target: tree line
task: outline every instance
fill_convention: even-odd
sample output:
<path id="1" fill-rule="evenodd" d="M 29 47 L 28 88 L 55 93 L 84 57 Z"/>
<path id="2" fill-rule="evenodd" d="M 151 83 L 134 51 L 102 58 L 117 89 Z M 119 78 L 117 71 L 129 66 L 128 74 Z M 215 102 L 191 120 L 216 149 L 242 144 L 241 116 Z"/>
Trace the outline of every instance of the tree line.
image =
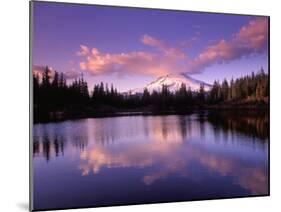
<path id="1" fill-rule="evenodd" d="M 256 142 L 262 141 L 265 142 L 268 140 L 269 132 L 268 124 L 269 120 L 267 111 L 259 111 L 259 113 L 240 110 L 231 111 L 225 110 L 223 112 L 219 111 L 211 110 L 213 111 L 199 111 L 198 116 L 198 120 L 200 128 L 204 129 L 204 125 L 206 122 L 206 116 L 208 122 L 213 126 L 214 134 L 215 138 L 221 136 L 222 132 L 226 131 L 232 135 L 236 135 L 238 133 L 249 136 L 255 138 Z M 34 137 L 33 148 L 33 156 L 35 157 L 42 156 L 48 161 L 57 157 L 63 156 L 65 149 L 67 145 L 72 145 L 75 149 L 79 150 L 83 150 L 87 147 L 88 143 L 88 138 L 83 136 L 76 140 L 75 134 L 70 134 L 74 137 L 63 137 L 57 134 L 52 135 L 50 136 L 46 130 L 43 134 L 43 139 L 38 139 L 37 135 Z M 181 122 L 179 126 L 181 130 L 179 130 L 180 136 L 185 140 L 187 135 L 190 135 L 192 129 L 188 125 L 188 119 L 186 119 L 181 116 L 177 116 L 178 121 Z M 113 142 L 112 134 L 110 132 L 105 136 L 100 136 L 99 143 L 101 145 L 106 145 Z M 172 129 L 166 129 L 165 124 L 165 118 L 159 120 L 160 121 L 158 125 L 160 132 L 164 133 L 171 132 Z M 227 137 L 224 142 L 227 142 Z"/>
<path id="2" fill-rule="evenodd" d="M 55 120 L 57 116 L 67 116 L 66 113 L 78 116 L 82 115 L 86 116 L 96 112 L 114 112 L 120 110 L 131 110 L 135 109 L 144 110 L 183 110 L 189 108 L 202 107 L 223 104 L 250 103 L 251 104 L 267 104 L 269 92 L 268 76 L 262 68 L 257 74 L 253 73 L 229 82 L 225 79 L 221 83 L 216 80 L 213 85 L 210 91 L 206 92 L 202 83 L 198 91 L 193 91 L 183 83 L 176 92 L 170 92 L 167 85 L 163 85 L 161 91 L 154 91 L 151 93 L 145 88 L 142 94 L 121 93 L 117 91 L 113 84 L 109 85 L 102 82 L 93 86 L 93 90 L 89 90 L 88 85 L 82 76 L 76 79 L 71 83 L 67 85 L 65 75 L 56 71 L 52 77 L 50 69 L 46 67 L 40 78 L 38 74 L 33 74 L 34 120 L 48 120 L 52 115 Z"/>
<path id="3" fill-rule="evenodd" d="M 212 87 L 209 98 L 210 102 L 213 103 L 223 102 L 230 101 L 243 101 L 241 100 L 247 101 L 258 102 L 256 101 L 263 102 L 268 102 L 269 90 L 269 83 L 268 74 L 265 73 L 262 67 L 261 69 L 256 75 L 253 71 L 251 75 L 244 76 L 235 80 L 231 79 L 229 83 L 225 78 L 222 83 L 215 81 Z"/>

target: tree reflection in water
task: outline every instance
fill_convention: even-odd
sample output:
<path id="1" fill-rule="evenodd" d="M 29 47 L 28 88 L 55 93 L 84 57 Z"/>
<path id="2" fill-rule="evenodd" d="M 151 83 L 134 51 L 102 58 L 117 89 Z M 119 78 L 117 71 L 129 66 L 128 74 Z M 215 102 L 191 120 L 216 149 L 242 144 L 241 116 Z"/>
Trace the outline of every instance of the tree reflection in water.
<path id="1" fill-rule="evenodd" d="M 102 186 L 107 187 L 109 184 L 115 188 L 115 192 L 127 196 L 119 189 L 129 185 L 132 193 L 136 187 L 143 192 L 144 196 L 156 196 L 160 193 L 165 193 L 166 197 L 180 199 L 182 195 L 176 196 L 163 192 L 172 187 L 180 188 L 176 191 L 187 196 L 191 199 L 213 197 L 231 197 L 239 195 L 260 195 L 268 193 L 268 116 L 267 112 L 237 112 L 229 111 L 219 112 L 202 111 L 187 115 L 143 116 L 132 116 L 86 119 L 56 123 L 34 125 L 34 136 L 33 149 L 35 173 L 39 189 L 44 195 L 49 189 L 42 189 L 42 178 L 54 187 L 58 186 L 67 187 L 71 184 L 78 190 L 83 188 L 83 194 L 78 192 L 79 197 L 85 193 L 89 196 L 90 202 L 92 195 L 99 195 L 101 191 L 92 190 L 91 187 Z M 68 173 L 68 182 L 64 183 L 65 179 L 65 173 Z M 49 175 L 55 176 L 51 181 L 47 176 Z M 73 194 L 66 193 L 66 199 Z M 152 193 L 144 193 L 148 190 Z M 103 195 L 109 194 L 104 191 Z M 55 194 L 49 193 L 50 197 Z"/>
<path id="2" fill-rule="evenodd" d="M 213 125 L 214 131 L 218 132 L 222 130 L 225 131 L 229 131 L 233 133 L 240 133 L 247 136 L 251 137 L 255 140 L 257 138 L 267 142 L 269 135 L 269 124 L 268 111 L 260 110 L 242 110 L 232 111 L 225 110 L 227 111 L 209 111 L 206 117 L 209 122 Z"/>
<path id="3" fill-rule="evenodd" d="M 204 140 L 207 122 L 213 127 L 213 132 L 217 138 L 222 135 L 224 136 L 224 141 L 227 142 L 229 134 L 233 137 L 237 133 L 246 136 L 251 137 L 253 140 L 258 139 L 265 142 L 268 140 L 269 132 L 269 121 L 267 111 L 226 111 L 222 112 L 214 111 L 201 111 L 195 115 L 181 115 L 177 116 L 178 122 L 172 126 L 169 125 L 168 116 L 144 116 L 142 126 L 137 125 L 133 126 L 120 126 L 128 128 L 124 131 L 119 129 L 118 122 L 112 124 L 113 120 L 105 119 L 99 122 L 95 122 L 95 126 L 88 126 L 82 130 L 86 132 L 77 134 L 71 133 L 66 136 L 63 130 L 61 133 L 60 128 L 52 132 L 43 126 L 41 126 L 43 131 L 33 136 L 33 157 L 42 156 L 48 161 L 52 157 L 63 156 L 65 146 L 70 141 L 75 148 L 81 151 L 85 150 L 89 142 L 88 137 L 88 133 L 94 133 L 91 137 L 94 137 L 94 142 L 103 145 L 109 145 L 122 138 L 132 138 L 141 134 L 145 137 L 149 137 L 153 134 L 154 137 L 161 137 L 161 141 L 173 140 L 176 142 L 182 142 L 195 133 L 200 133 L 201 138 Z M 180 136 L 180 139 L 175 137 L 176 135 Z M 96 129 L 92 132 L 91 127 Z M 89 129 L 91 132 L 87 132 Z"/>

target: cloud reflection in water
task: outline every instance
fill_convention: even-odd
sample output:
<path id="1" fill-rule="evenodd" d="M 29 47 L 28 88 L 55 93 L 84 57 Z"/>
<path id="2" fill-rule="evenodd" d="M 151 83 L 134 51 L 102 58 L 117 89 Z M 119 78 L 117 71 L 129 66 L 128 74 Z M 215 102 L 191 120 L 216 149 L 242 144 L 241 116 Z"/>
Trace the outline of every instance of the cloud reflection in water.
<path id="1" fill-rule="evenodd" d="M 147 185 L 151 185 L 159 180 L 164 180 L 170 177 L 180 177 L 197 181 L 201 180 L 206 176 L 200 176 L 192 166 L 197 163 L 211 174 L 218 174 L 223 177 L 231 176 L 234 180 L 234 183 L 248 190 L 253 194 L 263 194 L 267 192 L 267 184 L 268 180 L 267 171 L 267 161 L 254 161 L 258 151 L 263 151 L 264 146 L 262 144 L 255 152 L 251 146 L 241 146 L 241 141 L 235 141 L 236 137 L 230 136 L 224 131 L 218 132 L 224 134 L 221 138 L 215 133 L 211 133 L 214 126 L 202 119 L 192 116 L 181 118 L 174 116 L 165 117 L 143 118 L 142 128 L 133 122 L 124 129 L 121 123 L 114 123 L 115 128 L 110 131 L 102 130 L 98 127 L 89 132 L 89 137 L 94 134 L 95 144 L 80 153 L 81 163 L 79 167 L 83 176 L 88 175 L 91 173 L 96 174 L 102 172 L 102 169 L 123 168 L 143 169 L 143 176 L 141 180 Z M 114 133 L 114 142 L 109 145 L 99 145 L 103 142 L 97 138 L 105 137 L 103 133 L 110 137 L 112 132 Z M 239 151 L 243 151 L 243 155 L 239 155 Z M 227 140 L 232 138 L 232 143 Z M 120 144 L 121 140 L 126 143 Z M 247 156 L 245 152 L 250 154 Z"/>

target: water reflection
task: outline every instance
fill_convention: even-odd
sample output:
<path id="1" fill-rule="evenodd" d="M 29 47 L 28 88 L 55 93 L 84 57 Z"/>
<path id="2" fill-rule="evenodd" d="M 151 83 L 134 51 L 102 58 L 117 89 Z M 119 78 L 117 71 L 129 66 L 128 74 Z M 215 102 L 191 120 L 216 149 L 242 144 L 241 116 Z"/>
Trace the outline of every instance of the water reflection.
<path id="1" fill-rule="evenodd" d="M 61 155 L 63 156 L 64 150 L 64 141 L 62 137 L 58 138 L 60 137 L 55 136 L 52 140 L 45 134 L 42 138 L 41 142 L 40 139 L 37 137 L 34 138 L 33 149 L 34 156 L 38 156 L 41 154 L 45 157 L 47 161 L 50 159 L 51 155 L 55 156 L 57 157 Z"/>
<path id="2" fill-rule="evenodd" d="M 131 120 L 128 126 L 127 121 L 134 118 L 130 117 L 122 117 L 122 121 L 115 118 L 96 119 L 97 121 L 90 120 L 76 121 L 74 125 L 83 125 L 73 131 L 72 127 L 68 126 L 69 122 L 43 125 L 39 124 L 35 125 L 33 148 L 33 153 L 35 157 L 41 154 L 48 160 L 53 156 L 63 155 L 64 147 L 66 143 L 71 142 L 74 147 L 83 150 L 87 147 L 89 140 L 102 145 L 109 145 L 119 140 L 139 137 L 154 138 L 154 142 L 182 142 L 190 137 L 198 135 L 204 139 L 207 124 L 211 124 L 214 135 L 218 141 L 221 140 L 226 143 L 229 139 L 235 142 L 234 136 L 238 133 L 266 142 L 268 140 L 269 130 L 268 116 L 266 112 L 253 113 L 245 112 L 212 112 L 204 111 L 196 115 L 182 116 L 176 116 L 176 120 L 170 120 L 171 116 L 141 117 L 141 123 L 138 124 L 140 117 L 136 117 L 137 121 Z M 224 136 L 223 139 L 219 139 L 220 136 Z"/>
<path id="3" fill-rule="evenodd" d="M 246 157 L 238 158 L 217 152 L 212 152 L 208 149 L 201 146 L 188 144 L 183 146 L 179 144 L 155 143 L 151 143 L 149 144 L 142 144 L 127 148 L 119 152 L 114 151 L 103 147 L 98 147 L 88 151 L 83 151 L 81 154 L 81 158 L 83 162 L 78 168 L 82 171 L 82 175 L 89 175 L 91 171 L 95 174 L 98 174 L 102 168 L 142 168 L 154 166 L 158 166 L 151 172 L 145 172 L 143 177 L 141 180 L 147 185 L 149 185 L 160 179 L 164 179 L 172 175 L 183 177 L 190 177 L 199 181 L 203 176 L 190 176 L 192 173 L 192 164 L 195 160 L 210 171 L 208 172 L 217 172 L 223 176 L 230 176 L 234 177 L 239 185 L 251 191 L 251 194 L 259 194 L 267 192 L 267 183 L 268 179 L 266 167 L 266 163 L 261 166 L 254 161 L 246 161 Z"/>
<path id="4" fill-rule="evenodd" d="M 267 141 L 269 134 L 269 123 L 268 112 L 260 110 L 259 111 L 243 110 L 236 110 L 238 111 L 209 112 L 207 117 L 208 121 L 212 123 L 215 131 L 219 130 L 230 131 L 233 133 L 237 132 L 249 136 Z"/>
<path id="5" fill-rule="evenodd" d="M 73 170 L 68 176 L 77 185 L 86 183 L 85 193 L 94 194 L 98 191 L 87 190 L 87 186 L 91 186 L 95 179 L 99 179 L 98 185 L 107 186 L 109 182 L 113 182 L 117 185 L 127 185 L 131 171 L 138 173 L 132 181 L 131 189 L 137 188 L 140 182 L 144 191 L 148 186 L 155 189 L 150 191 L 152 196 L 157 194 L 152 192 L 160 192 L 167 187 L 181 183 L 180 188 L 189 185 L 188 190 L 182 190 L 184 195 L 190 193 L 190 199 L 203 198 L 202 194 L 209 193 L 214 189 L 214 194 L 223 196 L 242 195 L 259 195 L 268 193 L 268 118 L 267 113 L 260 113 L 256 114 L 250 113 L 239 114 L 232 112 L 219 113 L 204 111 L 199 113 L 190 115 L 148 116 L 140 116 L 86 119 L 58 123 L 38 124 L 34 126 L 34 136 L 33 151 L 35 167 L 35 172 L 39 174 L 47 171 L 53 174 L 58 179 L 66 177 L 63 173 Z M 43 189 L 41 184 L 42 194 L 47 195 L 48 191 Z M 49 186 L 59 186 L 51 180 Z M 165 182 L 159 189 L 156 185 Z M 40 177 L 35 178 L 40 185 Z M 53 166 L 44 166 L 47 162 Z M 223 183 L 227 188 L 219 186 Z M 199 193 L 203 193 L 198 197 L 194 197 Z M 121 194 L 121 190 L 114 191 Z M 57 171 L 61 169 L 61 175 Z M 211 186 L 218 184 L 215 188 Z M 174 193 L 173 198 L 177 198 Z"/>

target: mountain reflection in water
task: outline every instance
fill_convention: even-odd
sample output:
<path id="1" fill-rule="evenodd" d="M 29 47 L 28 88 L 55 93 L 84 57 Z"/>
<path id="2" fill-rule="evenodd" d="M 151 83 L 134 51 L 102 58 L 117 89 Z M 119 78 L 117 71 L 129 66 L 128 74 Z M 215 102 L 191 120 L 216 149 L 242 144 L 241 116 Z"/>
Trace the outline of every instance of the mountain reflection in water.
<path id="1" fill-rule="evenodd" d="M 169 199 L 169 195 L 162 197 L 168 200 L 196 199 L 254 195 L 264 195 L 268 193 L 268 145 L 269 125 L 267 112 L 252 113 L 246 112 L 226 112 L 222 113 L 207 111 L 189 115 L 150 116 L 137 116 L 106 118 L 84 119 L 59 123 L 39 124 L 34 125 L 34 136 L 33 151 L 34 157 L 35 191 L 41 194 L 38 200 L 38 207 L 43 207 L 40 198 L 54 193 L 46 191 L 45 186 L 57 186 L 63 176 L 63 171 L 68 173 L 69 181 L 77 184 L 75 188 L 79 194 L 79 185 L 94 186 L 97 182 L 106 186 L 110 183 L 122 185 L 131 184 L 130 192 L 138 191 L 149 196 L 146 192 L 151 195 L 151 199 L 140 199 L 139 202 L 148 201 L 154 202 L 158 200 L 152 196 L 160 192 L 167 192 L 173 184 L 180 190 L 181 196 L 174 194 Z M 122 191 L 114 187 L 109 194 L 105 191 L 101 194 L 106 198 L 99 202 L 92 202 L 92 205 L 101 205 L 127 203 L 126 198 L 116 197 L 112 192 L 118 192 L 122 197 Z M 99 191 L 84 189 L 85 201 L 91 205 L 90 195 L 99 195 Z M 51 173 L 58 179 L 54 180 L 44 179 L 44 185 L 40 184 L 46 172 Z M 58 185 L 62 187 L 64 188 L 68 185 Z M 106 200 L 107 195 L 111 200 Z M 56 202 L 56 206 L 60 204 Z"/>

